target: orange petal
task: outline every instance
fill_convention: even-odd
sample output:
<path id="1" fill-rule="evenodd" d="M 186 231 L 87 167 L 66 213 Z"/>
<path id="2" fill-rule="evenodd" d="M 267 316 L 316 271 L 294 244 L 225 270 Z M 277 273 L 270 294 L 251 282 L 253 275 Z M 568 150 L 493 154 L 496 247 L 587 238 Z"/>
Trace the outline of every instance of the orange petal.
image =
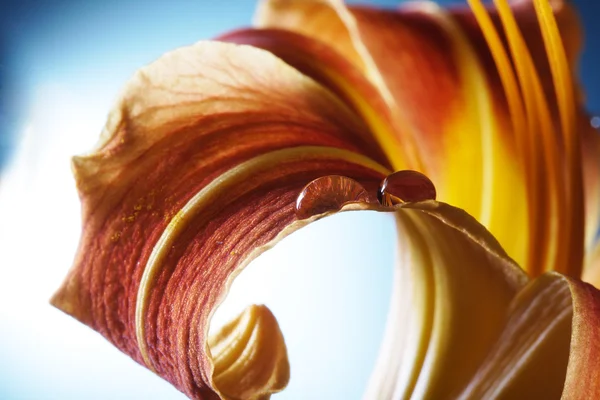
<path id="1" fill-rule="evenodd" d="M 237 43 L 256 43 L 288 62 L 259 49 L 225 43 L 202 43 L 175 51 L 138 73 L 126 88 L 109 121 L 95 152 L 73 160 L 83 207 L 84 230 L 74 267 L 52 303 L 100 332 L 124 352 L 168 380 L 191 398 L 267 398 L 284 387 L 290 374 L 283 337 L 272 314 L 265 307 L 253 306 L 209 340 L 207 332 L 210 317 L 241 268 L 284 236 L 327 213 L 299 221 L 293 207 L 303 186 L 317 177 L 335 174 L 353 178 L 372 194 L 389 171 L 387 165 L 399 166 L 406 158 L 390 156 L 389 130 L 406 129 L 424 155 L 425 166 L 441 184 L 440 196 L 461 202 L 500 235 L 513 253 L 522 258 L 528 240 L 512 243 L 514 224 L 527 224 L 527 210 L 510 205 L 525 201 L 525 183 L 517 162 L 501 159 L 513 155 L 516 147 L 502 130 L 511 130 L 510 119 L 495 113 L 503 101 L 473 55 L 477 52 L 450 17 L 436 9 L 421 9 L 390 14 L 364 9 L 347 10 L 340 2 L 310 3 L 315 25 L 337 14 L 328 36 L 344 31 L 338 43 L 315 51 L 318 41 L 275 31 L 249 31 L 223 38 Z M 435 201 L 401 206 L 397 212 L 406 257 L 405 270 L 424 292 L 404 292 L 422 308 L 408 312 L 416 327 L 405 338 L 410 345 L 399 370 L 384 356 L 383 369 L 402 378 L 376 383 L 388 395 L 397 392 L 388 382 L 402 382 L 398 389 L 421 395 L 454 394 L 470 378 L 500 335 L 505 312 L 527 279 L 488 232 L 463 212 Z M 595 319 L 596 292 L 578 281 L 569 281 L 573 292 L 574 324 L 592 320 L 592 327 L 574 327 L 566 386 L 598 357 L 581 353 L 585 343 L 598 334 Z M 364 37 L 381 29 L 381 20 L 402 32 L 411 57 L 398 64 L 397 76 L 383 66 L 386 46 L 395 46 L 390 35 L 377 52 L 365 54 Z M 400 346 L 394 337 L 401 320 L 391 321 L 391 347 Z M 447 109 L 421 113 L 438 99 Z M 305 58 L 313 53 L 326 56 L 322 66 Z M 364 97 L 379 90 L 374 107 L 364 103 Z M 439 99 L 423 89 L 445 87 Z M 298 55 L 281 48 L 288 39 Z M 584 394 L 597 396 L 592 382 Z M 377 51 L 376 33 L 369 46 Z M 346 209 L 376 206 L 350 204 Z M 472 140 L 474 126 L 482 136 Z M 448 172 L 440 159 L 454 167 Z M 383 116 L 369 117 L 381 109 Z M 373 145 L 374 136 L 382 146 Z"/>
<path id="2" fill-rule="evenodd" d="M 553 72 L 532 1 L 511 2 L 511 7 L 525 47 L 531 54 L 531 75 L 539 81 L 531 83 L 533 92 L 526 104 L 542 109 L 531 116 L 525 114 L 519 130 L 513 123 L 518 119 L 506 105 L 515 95 L 520 102 L 520 88 L 515 86 L 512 97 L 505 94 L 506 86 L 499 79 L 497 62 L 491 57 L 489 45 L 471 11 L 463 7 L 445 11 L 430 3 L 414 3 L 397 10 L 380 10 L 366 7 L 346 6 L 341 2 L 332 0 L 297 1 L 267 0 L 261 3 L 256 20 L 257 26 L 290 30 L 315 39 L 339 52 L 367 77 L 380 92 L 396 122 L 392 126 L 400 143 L 407 143 L 418 151 L 419 170 L 427 174 L 436 184 L 440 199 L 465 209 L 490 229 L 515 259 L 536 274 L 545 269 L 563 269 L 569 264 L 571 273 L 578 274 L 578 240 L 583 224 L 579 201 L 581 188 L 577 187 L 576 166 L 570 168 L 564 158 L 573 159 L 560 134 L 562 118 L 553 120 L 549 115 L 559 115 L 559 99 L 565 99 L 555 88 L 557 76 Z M 581 43 L 580 24 L 572 8 L 560 1 L 553 1 L 553 6 L 570 70 L 575 70 Z M 506 36 L 497 11 L 491 11 L 491 24 L 501 37 L 499 44 L 508 54 L 506 68 L 513 69 Z M 547 261 L 534 262 L 541 250 Z M 588 200 L 586 208 L 596 210 L 596 204 Z M 514 226 L 520 226 L 521 235 L 513 235 Z M 387 144 L 381 144 L 388 155 Z M 526 78 L 525 85 L 534 79 Z"/>
<path id="3" fill-rule="evenodd" d="M 306 36 L 290 31 L 275 29 L 243 29 L 220 36 L 218 40 L 234 43 L 250 45 L 267 50 L 298 70 L 328 88 L 360 115 L 372 133 L 372 146 L 379 149 L 381 162 L 386 165 L 391 164 L 396 169 L 416 169 L 420 162 L 416 156 L 417 152 L 410 138 L 406 136 L 398 137 L 397 132 L 402 133 L 402 126 L 376 87 L 365 77 L 360 69 L 330 46 Z"/>
<path id="4" fill-rule="evenodd" d="M 74 158 L 74 169 L 82 202 L 83 232 L 73 269 L 51 302 L 102 334 L 120 349 L 165 378 L 191 398 L 214 398 L 220 389 L 214 383 L 227 381 L 222 374 L 214 381 L 206 327 L 212 311 L 221 300 L 235 272 L 279 238 L 308 222 L 289 227 L 296 219 L 294 208 L 297 194 L 309 181 L 324 175 L 337 174 L 352 177 L 374 193 L 388 170 L 366 157 L 377 155 L 368 144 L 369 134 L 360 120 L 328 91 L 267 52 L 255 48 L 215 42 L 205 42 L 171 52 L 133 76 L 111 114 L 96 150 L 92 154 Z M 272 365 L 272 376 L 280 376 L 285 357 L 277 356 L 275 365 L 263 357 L 256 365 Z M 257 397 L 280 389 L 281 378 L 276 385 L 255 387 Z M 266 337 L 276 337 L 277 330 L 270 329 Z M 252 342 L 249 348 L 262 348 L 259 342 Z"/>
<path id="5" fill-rule="evenodd" d="M 424 159 L 424 168 L 436 170 L 439 166 L 438 158 L 442 144 L 437 139 L 439 130 L 446 122 L 446 110 L 441 107 L 452 103 L 460 88 L 448 37 L 435 19 L 423 12 L 413 11 L 403 13 L 365 8 L 348 8 L 338 1 L 290 1 L 275 0 L 262 2 L 257 13 L 256 26 L 263 27 L 286 29 L 314 38 L 331 47 L 348 60 L 369 79 L 381 93 L 395 117 L 405 122 L 403 128 L 406 132 L 395 132 L 399 136 L 408 132 L 414 135 L 420 146 L 420 154 Z"/>
<path id="6" fill-rule="evenodd" d="M 487 66 L 488 78 L 500 95 L 504 88 L 509 109 L 497 111 L 507 120 L 511 120 L 519 151 L 516 161 L 521 165 L 526 176 L 529 211 L 530 248 L 537 252 L 530 252 L 526 266 L 534 276 L 545 269 L 554 269 L 578 276 L 581 270 L 584 221 L 580 155 L 578 142 L 581 136 L 575 125 L 576 103 L 571 94 L 578 89 L 570 71 L 574 71 L 581 44 L 581 31 L 578 19 L 572 8 L 560 1 L 553 2 L 554 10 L 539 2 L 524 1 L 508 4 L 507 0 L 495 0 L 499 10 L 486 11 L 479 0 L 469 0 L 476 14 L 477 24 L 470 12 L 455 10 L 455 17 L 471 39 L 479 57 Z"/>
<path id="7" fill-rule="evenodd" d="M 505 202 L 490 202 L 495 195 L 509 193 L 515 202 L 525 203 L 525 184 L 518 166 L 512 161 L 516 156 L 512 137 L 507 134 L 507 119 L 495 117 L 497 100 L 490 89 L 483 68 L 479 63 L 468 39 L 448 14 L 431 3 L 407 7 L 401 10 L 380 10 L 363 7 L 344 7 L 337 2 L 330 2 L 329 10 L 335 9 L 347 29 L 338 31 L 339 39 L 331 44 L 362 71 L 380 91 L 395 119 L 401 122 L 394 124 L 398 138 L 411 137 L 418 151 L 421 167 L 417 169 L 429 176 L 437 186 L 439 199 L 462 207 L 487 225 L 494 225 L 495 221 L 505 221 L 510 208 L 512 220 L 526 221 L 527 209 L 511 207 Z M 328 38 L 320 36 L 321 29 L 307 30 L 303 24 L 310 2 L 272 0 L 263 3 L 257 24 L 262 27 L 282 27 L 305 34 L 329 44 Z M 501 229 L 492 230 L 519 261 L 524 257 L 528 240 L 515 241 L 515 236 Z M 351 43 L 354 47 L 354 53 L 348 51 L 349 45 L 338 47 L 336 43 Z M 355 53 L 361 55 L 361 62 L 356 61 Z M 282 20 L 295 22 L 283 25 Z"/>

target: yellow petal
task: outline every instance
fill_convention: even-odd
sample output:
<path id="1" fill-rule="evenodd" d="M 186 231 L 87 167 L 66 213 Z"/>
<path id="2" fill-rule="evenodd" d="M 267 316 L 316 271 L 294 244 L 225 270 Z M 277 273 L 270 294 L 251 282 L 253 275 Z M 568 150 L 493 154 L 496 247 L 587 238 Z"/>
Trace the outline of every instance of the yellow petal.
<path id="1" fill-rule="evenodd" d="M 399 229 L 398 242 L 400 257 L 394 280 L 394 290 L 388 323 L 378 362 L 367 393 L 369 398 L 439 398 L 458 391 L 467 384 L 500 334 L 506 313 L 514 296 L 527 281 L 525 274 L 506 255 L 495 239 L 471 217 L 462 211 L 441 203 L 426 202 L 410 205 L 397 211 L 397 220 Z"/>
<path id="2" fill-rule="evenodd" d="M 270 394 L 281 391 L 288 384 L 290 373 L 287 352 L 282 334 L 275 318 L 266 306 L 250 306 L 235 319 L 221 328 L 218 332 L 209 338 L 209 345 L 213 359 L 214 366 L 213 379 L 221 397 L 225 399 L 246 399 L 251 400 L 268 399 Z"/>

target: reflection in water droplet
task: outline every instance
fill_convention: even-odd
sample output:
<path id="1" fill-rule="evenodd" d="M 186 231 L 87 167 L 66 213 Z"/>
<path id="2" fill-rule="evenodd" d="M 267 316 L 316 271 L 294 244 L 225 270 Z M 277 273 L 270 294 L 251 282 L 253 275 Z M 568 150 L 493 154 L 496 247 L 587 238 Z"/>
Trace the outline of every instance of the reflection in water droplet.
<path id="1" fill-rule="evenodd" d="M 436 188 L 428 177 L 418 172 L 410 170 L 402 170 L 394 173 L 385 178 L 381 184 L 377 195 L 379 202 L 385 206 L 392 206 L 399 203 L 406 202 L 415 202 L 427 200 L 434 200 L 436 197 Z"/>
<path id="2" fill-rule="evenodd" d="M 314 180 L 305 186 L 297 198 L 296 205 L 296 214 L 299 219 L 305 219 L 329 211 L 335 211 L 341 209 L 346 203 L 365 202 L 369 201 L 369 196 L 366 190 L 359 183 L 352 179 L 347 177 L 336 175 L 329 175 Z"/>

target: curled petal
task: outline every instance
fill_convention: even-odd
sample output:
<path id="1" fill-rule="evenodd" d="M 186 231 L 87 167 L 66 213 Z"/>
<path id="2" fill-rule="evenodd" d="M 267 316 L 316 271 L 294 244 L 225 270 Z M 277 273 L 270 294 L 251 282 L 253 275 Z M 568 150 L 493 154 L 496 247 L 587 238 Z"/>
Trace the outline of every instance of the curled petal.
<path id="1" fill-rule="evenodd" d="M 599 359 L 598 336 L 600 332 L 600 292 L 590 285 L 554 272 L 550 272 L 531 282 L 515 297 L 502 335 L 469 385 L 462 394 L 461 398 L 499 397 L 506 398 L 550 398 L 577 399 L 597 398 L 600 394 L 600 387 L 598 383 Z"/>
<path id="2" fill-rule="evenodd" d="M 488 350 L 497 340 L 504 322 L 504 316 L 513 298 L 527 281 L 526 275 L 504 252 L 495 239 L 471 217 L 462 211 L 440 203 L 430 201 L 406 206 L 396 213 L 399 230 L 398 242 L 400 257 L 394 280 L 394 289 L 388 323 L 378 362 L 369 386 L 367 397 L 380 399 L 403 398 L 437 398 L 458 393 L 469 381 L 485 357 Z"/>
<path id="3" fill-rule="evenodd" d="M 539 398 L 559 398 L 563 390 L 570 351 L 571 333 L 571 326 L 573 322 L 573 308 L 570 289 L 562 275 L 551 273 L 538 278 L 522 289 L 514 299 L 507 313 L 508 317 L 497 341 L 488 351 L 487 356 L 467 387 L 462 392 L 459 398 L 512 398 L 516 399 Z"/>
<path id="4" fill-rule="evenodd" d="M 221 397 L 227 399 L 257 399 L 268 398 L 270 394 L 284 389 L 289 380 L 290 372 L 287 352 L 282 334 L 275 318 L 266 306 L 253 306 L 249 307 L 235 319 L 221 328 L 219 332 L 209 338 L 209 345 L 213 359 L 214 368 L 213 377 L 215 386 L 219 389 Z"/>
<path id="5" fill-rule="evenodd" d="M 128 84 L 112 112 L 95 151 L 91 154 L 73 159 L 74 170 L 82 202 L 84 229 L 80 247 L 102 253 L 99 263 L 128 254 L 131 259 L 119 267 L 132 273 L 143 248 L 142 243 L 136 242 L 141 233 L 140 226 L 152 227 L 151 241 L 156 240 L 160 232 L 191 196 L 224 172 L 250 158 L 278 149 L 301 146 L 325 146 L 370 154 L 366 129 L 345 106 L 326 90 L 266 52 L 254 48 L 211 42 L 204 42 L 168 54 L 150 66 L 140 70 Z M 67 307 L 81 319 L 91 322 L 92 317 L 83 311 L 89 308 L 91 299 L 70 299 Z M 117 303 L 129 283 L 117 281 L 113 284 Z M 88 262 L 92 257 L 81 252 L 75 264 Z M 81 283 L 74 280 L 69 286 L 76 290 Z M 102 243 L 110 244 L 111 252 L 102 249 Z M 97 280 L 101 276 L 86 276 L 84 280 Z M 107 273 L 107 283 L 116 280 Z M 125 244 L 125 249 L 112 244 Z"/>
<path id="6" fill-rule="evenodd" d="M 461 211 L 436 202 L 424 202 L 398 210 L 400 259 L 394 280 L 394 291 L 388 324 L 378 363 L 371 380 L 366 397 L 385 399 L 410 397 L 435 398 L 447 396 L 463 399 L 478 398 L 559 398 L 596 398 L 600 393 L 597 373 L 599 366 L 597 338 L 600 333 L 600 292 L 590 285 L 554 272 L 547 273 L 530 282 L 520 269 L 509 259 L 493 238 L 467 215 Z"/>
<path id="7" fill-rule="evenodd" d="M 84 229 L 73 269 L 51 302 L 101 333 L 120 349 L 161 375 L 191 397 L 214 397 L 217 389 L 212 380 L 212 367 L 205 329 L 214 306 L 220 301 L 234 270 L 254 257 L 296 219 L 294 209 L 295 198 L 305 184 L 323 175 L 336 174 L 352 177 L 374 192 L 389 170 L 373 162 L 365 126 L 331 93 L 264 50 L 216 42 L 203 42 L 168 54 L 140 72 L 128 83 L 108 122 L 95 152 L 74 159 L 74 169 L 81 198 Z"/>
<path id="8" fill-rule="evenodd" d="M 225 296 L 233 279 L 251 260 L 303 225 L 338 211 L 335 207 L 300 219 L 295 209 L 298 196 L 308 183 L 325 176 L 342 176 L 356 182 L 360 199 L 374 198 L 382 179 L 400 166 L 417 165 L 437 183 L 439 197 L 465 207 L 497 234 L 511 256 L 525 260 L 530 238 L 517 242 L 513 226 L 527 226 L 531 207 L 513 207 L 531 200 L 521 166 L 513 158 L 519 143 L 504 132 L 513 129 L 504 99 L 483 67 L 490 54 L 482 56 L 460 17 L 430 6 L 394 12 L 349 8 L 334 0 L 319 2 L 265 2 L 259 16 L 262 26 L 277 27 L 278 18 L 296 33 L 272 29 L 239 31 L 221 38 L 222 42 L 204 42 L 172 52 L 136 74 L 125 88 L 93 153 L 72 160 L 83 207 L 83 232 L 75 264 L 51 303 L 103 334 L 112 344 L 167 380 L 191 398 L 264 399 L 285 387 L 289 378 L 289 364 L 282 332 L 268 308 L 253 305 L 209 339 L 208 326 L 213 312 Z M 558 275 L 547 275 L 532 284 L 484 227 L 462 211 L 433 200 L 391 207 L 359 201 L 341 201 L 342 210 L 371 209 L 395 212 L 400 232 L 401 261 L 396 278 L 397 291 L 378 369 L 368 392 L 379 398 L 406 396 L 433 397 L 464 393 L 508 393 L 526 377 L 539 377 L 533 367 L 548 359 L 548 350 L 559 349 L 560 355 L 549 370 L 553 377 L 566 373 L 566 394 L 598 396 L 592 382 L 582 392 L 572 383 L 585 367 L 595 368 L 596 347 L 591 357 L 582 350 L 597 334 L 597 292 L 592 288 Z M 501 374 L 505 365 L 517 365 L 513 378 L 490 389 L 485 383 Z M 524 358 L 526 340 L 542 332 L 543 342 Z M 551 306 L 535 319 L 538 305 L 547 301 Z M 515 331 L 520 339 L 507 349 Z M 597 183 L 597 175 L 587 173 L 586 178 Z M 553 285 L 559 285 L 558 295 L 551 297 Z M 320 63 L 311 59 L 310 54 L 322 55 Z M 420 156 L 411 159 L 413 143 Z M 563 351 L 571 336 L 571 353 Z M 547 393 L 556 393 L 556 385 L 548 385 Z M 315 29 L 330 20 L 328 29 Z M 571 308 L 573 329 L 568 330 Z M 405 143 L 408 150 L 394 152 Z"/>

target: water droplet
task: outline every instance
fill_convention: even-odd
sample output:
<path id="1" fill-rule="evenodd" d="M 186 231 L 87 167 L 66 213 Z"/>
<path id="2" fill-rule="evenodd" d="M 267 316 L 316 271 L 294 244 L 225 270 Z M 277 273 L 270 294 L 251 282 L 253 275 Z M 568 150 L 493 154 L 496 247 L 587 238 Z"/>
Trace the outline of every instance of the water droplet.
<path id="1" fill-rule="evenodd" d="M 408 170 L 403 170 L 393 173 L 384 179 L 381 184 L 377 194 L 379 202 L 385 206 L 392 206 L 395 204 L 406 202 L 415 202 L 427 200 L 433 200 L 437 197 L 435 187 L 428 177 L 416 171 Z"/>
<path id="2" fill-rule="evenodd" d="M 598 116 L 594 116 L 590 119 L 590 123 L 593 128 L 598 129 L 600 128 L 600 117 Z"/>
<path id="3" fill-rule="evenodd" d="M 296 205 L 296 214 L 299 219 L 305 219 L 329 211 L 333 211 L 341 209 L 346 203 L 362 202 L 366 202 L 370 200 L 367 191 L 359 183 L 352 179 L 347 177 L 336 175 L 329 175 L 314 180 L 305 186 L 297 198 Z"/>

